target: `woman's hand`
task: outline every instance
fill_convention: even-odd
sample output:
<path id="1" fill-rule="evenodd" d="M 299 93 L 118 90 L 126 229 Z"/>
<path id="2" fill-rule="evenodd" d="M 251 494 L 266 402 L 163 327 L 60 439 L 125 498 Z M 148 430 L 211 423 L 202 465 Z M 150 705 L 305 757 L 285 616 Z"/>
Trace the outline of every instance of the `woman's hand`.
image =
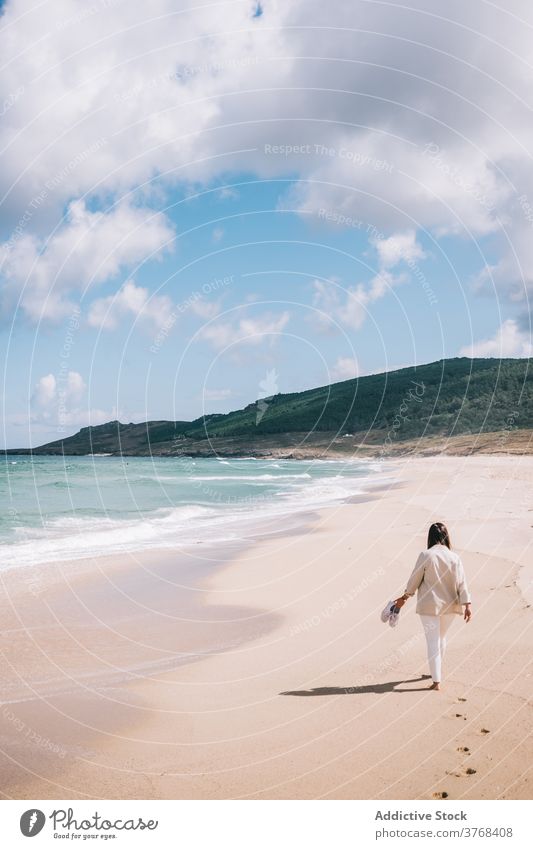
<path id="1" fill-rule="evenodd" d="M 464 614 L 464 620 L 465 622 L 469 622 L 471 618 L 472 615 L 471 604 L 469 603 L 465 605 Z"/>
<path id="2" fill-rule="evenodd" d="M 394 605 L 399 608 L 402 608 L 406 601 L 406 600 L 405 596 L 403 596 L 398 598 L 394 601 Z"/>

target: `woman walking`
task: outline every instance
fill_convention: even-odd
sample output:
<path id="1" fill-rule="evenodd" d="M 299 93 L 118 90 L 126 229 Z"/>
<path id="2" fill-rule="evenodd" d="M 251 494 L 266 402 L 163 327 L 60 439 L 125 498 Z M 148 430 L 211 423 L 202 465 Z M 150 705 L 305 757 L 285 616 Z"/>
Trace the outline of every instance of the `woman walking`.
<path id="1" fill-rule="evenodd" d="M 401 608 L 409 598 L 418 590 L 416 612 L 420 615 L 426 638 L 429 665 L 433 683 L 430 689 L 440 690 L 442 662 L 446 648 L 446 635 L 457 613 L 463 615 L 465 622 L 469 622 L 472 614 L 471 601 L 461 560 L 459 556 L 451 550 L 449 533 L 445 525 L 439 521 L 429 527 L 427 549 L 420 553 L 403 595 L 395 601 L 396 607 Z"/>

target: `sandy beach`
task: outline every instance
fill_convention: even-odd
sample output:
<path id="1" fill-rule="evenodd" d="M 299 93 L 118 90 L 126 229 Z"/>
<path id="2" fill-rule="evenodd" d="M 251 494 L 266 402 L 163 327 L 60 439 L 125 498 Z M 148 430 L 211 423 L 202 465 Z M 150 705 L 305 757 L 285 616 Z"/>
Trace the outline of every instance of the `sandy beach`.
<path id="1" fill-rule="evenodd" d="M 0 790 L 4 798 L 221 798 L 530 799 L 532 794 L 533 654 L 532 456 L 406 457 L 395 460 L 386 486 L 306 518 L 301 530 L 183 562 L 176 583 L 176 557 L 170 552 L 147 552 L 1 573 L 2 704 L 0 708 Z M 402 592 L 431 521 L 444 520 L 463 559 L 473 598 L 473 620 L 466 626 L 458 615 L 451 632 L 441 693 L 429 692 L 424 638 L 413 600 L 405 606 L 396 630 L 380 623 L 379 614 L 387 600 Z"/>

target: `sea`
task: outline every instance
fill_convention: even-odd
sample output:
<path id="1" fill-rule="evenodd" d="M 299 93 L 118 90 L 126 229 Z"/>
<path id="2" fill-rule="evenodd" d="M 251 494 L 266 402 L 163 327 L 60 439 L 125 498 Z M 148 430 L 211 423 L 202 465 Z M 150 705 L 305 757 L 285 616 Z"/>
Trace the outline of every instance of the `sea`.
<path id="1" fill-rule="evenodd" d="M 65 561 L 125 552 L 249 540 L 297 526 L 304 514 L 364 494 L 388 477 L 388 472 L 379 462 L 368 460 L 294 460 L 243 458 L 168 458 L 152 457 L 130 458 L 99 455 L 68 457 L 9 455 L 0 464 L 0 569 L 8 569 L 48 562 Z"/>

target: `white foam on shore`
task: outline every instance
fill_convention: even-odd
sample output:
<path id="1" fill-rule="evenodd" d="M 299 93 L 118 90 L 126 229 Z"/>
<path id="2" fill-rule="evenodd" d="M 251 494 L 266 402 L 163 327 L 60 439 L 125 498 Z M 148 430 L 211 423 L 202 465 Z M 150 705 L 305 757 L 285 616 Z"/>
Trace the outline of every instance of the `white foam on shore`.
<path id="1" fill-rule="evenodd" d="M 246 540 L 262 535 L 274 523 L 277 530 L 293 527 L 299 514 L 338 503 L 356 495 L 361 495 L 391 478 L 381 466 L 372 468 L 369 463 L 364 465 L 365 474 L 361 474 L 362 464 L 358 463 L 353 477 L 347 462 L 346 473 L 314 478 L 307 472 L 282 475 L 259 474 L 255 475 L 199 475 L 189 480 L 221 482 L 242 481 L 250 485 L 280 482 L 280 491 L 271 488 L 266 492 L 234 500 L 221 497 L 220 503 L 196 504 L 161 508 L 127 518 L 70 515 L 52 518 L 41 528 L 18 528 L 18 541 L 2 546 L 1 570 L 50 562 L 59 562 L 150 549 L 185 548 L 202 543 L 208 545 Z"/>

